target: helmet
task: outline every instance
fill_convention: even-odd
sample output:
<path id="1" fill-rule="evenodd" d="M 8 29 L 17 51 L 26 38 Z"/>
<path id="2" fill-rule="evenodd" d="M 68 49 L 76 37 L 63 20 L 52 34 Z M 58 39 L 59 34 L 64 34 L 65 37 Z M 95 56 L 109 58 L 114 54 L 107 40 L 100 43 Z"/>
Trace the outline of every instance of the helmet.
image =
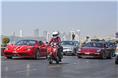
<path id="1" fill-rule="evenodd" d="M 59 33 L 60 32 L 53 32 L 52 35 L 54 38 L 58 37 Z"/>

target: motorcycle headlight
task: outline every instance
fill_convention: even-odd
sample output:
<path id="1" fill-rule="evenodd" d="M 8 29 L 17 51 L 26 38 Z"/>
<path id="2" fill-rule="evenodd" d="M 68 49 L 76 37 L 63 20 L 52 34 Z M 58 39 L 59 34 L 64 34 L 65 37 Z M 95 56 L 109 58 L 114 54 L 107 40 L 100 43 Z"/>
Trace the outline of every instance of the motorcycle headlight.
<path id="1" fill-rule="evenodd" d="M 55 53 L 56 49 L 56 48 L 54 48 L 53 50 Z"/>

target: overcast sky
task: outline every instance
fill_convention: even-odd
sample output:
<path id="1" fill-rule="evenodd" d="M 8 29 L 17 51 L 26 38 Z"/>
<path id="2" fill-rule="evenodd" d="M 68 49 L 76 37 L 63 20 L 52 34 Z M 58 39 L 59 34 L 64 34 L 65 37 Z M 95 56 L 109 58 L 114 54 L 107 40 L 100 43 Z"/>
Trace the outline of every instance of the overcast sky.
<path id="1" fill-rule="evenodd" d="M 23 31 L 23 35 L 26 36 L 32 36 L 33 34 L 33 30 L 34 30 L 39 27 L 40 33 L 41 36 L 42 32 L 46 30 L 46 31 L 53 32 L 51 31 L 58 30 L 64 32 L 68 32 L 72 30 L 76 31 L 78 28 L 81 32 L 81 35 L 85 36 L 86 35 L 91 35 L 89 36 L 98 35 L 113 35 L 117 30 L 117 19 L 118 9 L 117 2 L 77 2 L 39 2 L 33 1 L 35 2 L 31 2 L 25 1 L 27 2 L 2 2 L 2 34 L 5 35 L 12 35 L 12 32 L 15 32 L 17 36 L 18 34 L 19 36 L 19 30 L 22 29 Z"/>

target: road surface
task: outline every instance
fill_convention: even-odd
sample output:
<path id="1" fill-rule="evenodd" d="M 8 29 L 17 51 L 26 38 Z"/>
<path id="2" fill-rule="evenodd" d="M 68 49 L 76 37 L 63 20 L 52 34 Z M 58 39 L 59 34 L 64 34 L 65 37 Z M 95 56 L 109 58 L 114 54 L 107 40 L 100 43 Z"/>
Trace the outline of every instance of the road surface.
<path id="1" fill-rule="evenodd" d="M 99 59 L 79 59 L 75 56 L 64 56 L 62 63 L 58 64 L 59 65 L 55 64 L 49 65 L 46 59 L 43 58 L 39 60 L 25 59 L 21 59 L 17 58 L 10 60 L 12 59 L 6 59 L 3 57 L 2 56 L 1 63 L 1 74 L 2 78 L 118 78 L 118 65 L 115 65 L 114 60 L 114 58 L 110 59 L 103 60 Z"/>

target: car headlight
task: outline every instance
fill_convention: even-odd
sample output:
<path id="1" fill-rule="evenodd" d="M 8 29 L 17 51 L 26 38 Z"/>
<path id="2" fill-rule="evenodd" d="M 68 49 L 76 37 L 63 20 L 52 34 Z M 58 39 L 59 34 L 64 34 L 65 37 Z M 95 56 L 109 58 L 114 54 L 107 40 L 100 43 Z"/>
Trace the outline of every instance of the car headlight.
<path id="1" fill-rule="evenodd" d="M 100 52 L 101 50 L 102 49 L 98 49 L 97 52 Z"/>
<path id="2" fill-rule="evenodd" d="M 118 55 L 118 50 L 117 51 L 116 49 L 115 54 Z"/>
<path id="3" fill-rule="evenodd" d="M 118 52 L 114 53 L 117 55 L 118 55 Z"/>
<path id="4" fill-rule="evenodd" d="M 7 48 L 6 46 L 5 50 L 9 50 L 8 46 Z"/>
<path id="5" fill-rule="evenodd" d="M 79 53 L 81 50 L 82 49 L 78 49 Z"/>
<path id="6" fill-rule="evenodd" d="M 27 51 L 31 51 L 31 48 L 28 48 Z"/>

